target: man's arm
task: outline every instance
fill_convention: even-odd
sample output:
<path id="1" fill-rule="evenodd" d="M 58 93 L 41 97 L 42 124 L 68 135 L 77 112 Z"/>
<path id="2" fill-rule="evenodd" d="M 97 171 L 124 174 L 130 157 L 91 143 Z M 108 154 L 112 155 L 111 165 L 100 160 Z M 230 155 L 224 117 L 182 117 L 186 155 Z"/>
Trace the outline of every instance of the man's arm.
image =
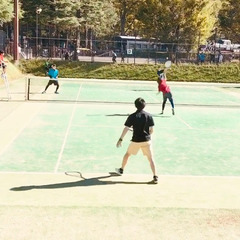
<path id="1" fill-rule="evenodd" d="M 149 133 L 152 134 L 153 132 L 153 127 L 149 127 Z"/>
<path id="2" fill-rule="evenodd" d="M 119 139 L 116 145 L 118 147 L 120 147 L 123 140 L 123 139 L 128 131 L 129 129 L 129 127 L 125 126 Z"/>

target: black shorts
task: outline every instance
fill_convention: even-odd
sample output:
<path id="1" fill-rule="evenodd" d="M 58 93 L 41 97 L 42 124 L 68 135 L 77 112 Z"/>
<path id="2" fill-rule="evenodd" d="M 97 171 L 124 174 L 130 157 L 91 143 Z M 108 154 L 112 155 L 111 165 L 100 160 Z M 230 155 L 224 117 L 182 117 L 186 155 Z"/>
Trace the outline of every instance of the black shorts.
<path id="1" fill-rule="evenodd" d="M 4 70 L 6 67 L 7 66 L 3 63 L 2 62 L 1 66 Z"/>
<path id="2" fill-rule="evenodd" d="M 54 84 L 55 85 L 59 85 L 57 80 L 49 80 L 48 85 Z"/>

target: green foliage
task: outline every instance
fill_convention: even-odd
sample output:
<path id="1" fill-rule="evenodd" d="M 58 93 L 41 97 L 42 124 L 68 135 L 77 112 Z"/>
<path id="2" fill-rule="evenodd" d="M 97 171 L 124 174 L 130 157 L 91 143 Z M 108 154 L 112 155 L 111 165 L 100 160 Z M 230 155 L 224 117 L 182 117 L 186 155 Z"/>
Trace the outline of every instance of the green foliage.
<path id="1" fill-rule="evenodd" d="M 39 23 L 43 25 L 55 25 L 58 29 L 67 32 L 70 38 L 71 34 L 75 38 L 76 34 L 79 30 L 84 31 L 88 28 L 92 30 L 96 36 L 107 34 L 112 30 L 112 26 L 116 25 L 117 18 L 116 11 L 112 4 L 111 0 L 69 0 L 40 0 L 36 1 L 32 0 L 24 0 L 22 6 L 25 12 L 23 22 L 32 24 L 34 27 L 36 16 L 36 7 L 42 7 L 41 17 L 39 17 Z"/>
<path id="2" fill-rule="evenodd" d="M 54 61 L 60 73 L 59 76 L 65 78 L 85 78 L 108 79 L 137 80 L 143 80 L 154 81 L 157 77 L 156 73 L 158 68 L 163 68 L 163 65 L 120 64 L 100 63 L 68 62 L 70 61 Z M 210 65 L 202 65 L 186 64 L 172 65 L 168 72 L 168 81 L 202 82 L 240 83 L 240 65 L 231 63 L 232 64 Z M 45 76 L 44 65 L 44 61 L 40 60 L 22 60 L 20 64 L 21 69 L 26 73 L 38 76 Z"/>
<path id="3" fill-rule="evenodd" d="M 84 37 L 88 40 L 101 37 L 117 35 L 137 35 L 148 38 L 155 38 L 162 42 L 169 42 L 186 43 L 195 46 L 199 43 L 204 45 L 209 37 L 213 36 L 215 27 L 218 27 L 220 33 L 236 42 L 239 42 L 240 20 L 240 0 L 141 0 L 62 0 L 23 0 L 21 3 L 24 16 L 20 23 L 28 24 L 28 29 L 35 29 L 36 19 L 36 7 L 42 7 L 41 17 L 39 17 L 39 25 L 51 26 L 52 30 L 52 37 L 57 35 L 66 38 L 79 39 Z M 13 16 L 13 3 L 6 0 L 0 0 L 1 11 L 0 16 L 0 22 L 10 22 Z M 27 36 L 34 36 L 34 31 Z M 76 45 L 80 46 L 79 41 Z"/>
<path id="4" fill-rule="evenodd" d="M 170 1 L 164 0 L 160 1 L 154 0 L 145 0 L 140 6 L 138 10 L 137 16 L 138 20 L 143 23 L 139 26 L 143 26 L 140 32 L 142 32 L 146 37 L 150 38 L 150 37 L 158 39 L 163 42 L 176 42 L 181 43 L 196 44 L 201 39 L 205 41 L 208 37 L 212 35 L 212 31 L 217 21 L 217 15 L 221 6 L 221 0 L 174 0 Z"/>
<path id="5" fill-rule="evenodd" d="M 13 14 L 13 3 L 8 0 L 0 0 L 0 10 L 1 8 L 0 15 L 0 26 L 2 23 L 9 22 L 11 21 L 14 15 Z"/>
<path id="6" fill-rule="evenodd" d="M 220 28 L 221 33 L 225 35 L 225 37 L 232 40 L 233 42 L 238 43 L 239 43 L 240 21 L 240 0 L 227 0 L 223 6 L 219 14 Z"/>
<path id="7" fill-rule="evenodd" d="M 115 7 L 119 17 L 117 26 L 119 27 L 118 32 L 117 30 L 118 34 L 123 35 L 134 35 L 136 29 L 140 30 L 138 24 L 136 24 L 137 17 L 137 13 L 140 6 L 145 3 L 146 0 L 123 0 L 125 1 L 119 0 L 113 0 L 113 3 Z"/>

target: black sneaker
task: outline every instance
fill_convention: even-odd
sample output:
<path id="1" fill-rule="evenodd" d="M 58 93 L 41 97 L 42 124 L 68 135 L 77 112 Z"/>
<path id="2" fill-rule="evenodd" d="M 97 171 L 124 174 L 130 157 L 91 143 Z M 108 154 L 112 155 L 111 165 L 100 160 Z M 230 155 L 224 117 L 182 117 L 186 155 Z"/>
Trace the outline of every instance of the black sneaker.
<path id="1" fill-rule="evenodd" d="M 153 183 L 156 184 L 158 183 L 158 176 L 153 176 Z"/>
<path id="2" fill-rule="evenodd" d="M 123 169 L 121 168 L 115 168 L 116 173 L 120 175 L 124 174 L 123 173 Z"/>
<path id="3" fill-rule="evenodd" d="M 59 94 L 59 92 L 55 91 L 55 94 Z"/>
<path id="4" fill-rule="evenodd" d="M 172 111 L 172 115 L 175 115 L 175 112 L 173 108 Z"/>

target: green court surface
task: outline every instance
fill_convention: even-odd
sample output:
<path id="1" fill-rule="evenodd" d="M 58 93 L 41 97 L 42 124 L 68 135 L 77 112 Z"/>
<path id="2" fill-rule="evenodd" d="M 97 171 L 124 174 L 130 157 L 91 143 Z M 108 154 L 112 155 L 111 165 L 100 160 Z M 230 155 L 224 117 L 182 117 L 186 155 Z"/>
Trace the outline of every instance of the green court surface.
<path id="1" fill-rule="evenodd" d="M 171 115 L 171 106 L 167 104 L 164 114 L 160 116 L 162 95 L 157 95 L 157 86 L 155 82 L 107 81 L 81 79 L 77 80 L 60 79 L 60 94 L 54 94 L 55 86 L 50 86 L 46 94 L 42 94 L 47 79 L 37 78 L 37 84 L 27 87 L 24 81 L 10 83 L 11 99 L 2 98 L 0 102 L 0 131 L 2 135 L 0 141 L 0 240 L 44 240 L 48 239 L 121 240 L 145 239 L 156 240 L 240 240 L 240 133 L 240 87 L 236 84 L 197 84 L 169 82 L 175 102 L 175 115 Z M 122 158 L 131 140 L 131 131 L 125 136 L 121 149 L 115 146 L 124 126 L 127 116 L 135 110 L 133 102 L 137 97 L 143 97 L 147 103 L 145 110 L 153 115 L 155 125 L 152 140 L 159 181 L 157 185 L 149 184 L 152 176 L 149 164 L 141 152 L 130 158 L 123 176 L 115 176 L 112 172 L 121 165 Z M 6 92 L 2 85 L 0 91 L 2 97 Z"/>
<path id="2" fill-rule="evenodd" d="M 143 97 L 147 103 L 145 110 L 153 114 L 155 125 L 153 139 L 154 154 L 159 174 L 168 175 L 238 176 L 240 172 L 239 158 L 240 154 L 239 142 L 240 138 L 239 132 L 240 128 L 239 118 L 240 114 L 240 92 L 238 88 L 221 85 L 191 85 L 170 83 L 176 106 L 176 115 L 172 117 L 170 105 L 166 105 L 165 113 L 161 116 L 161 95 L 156 95 L 156 83 L 143 82 L 91 81 L 64 81 L 59 89 L 60 95 L 53 94 L 55 86 L 50 86 L 46 94 L 41 94 L 41 91 L 33 93 L 26 105 L 36 105 L 37 112 L 9 145 L 1 151 L 0 160 L 0 171 L 57 172 L 63 172 L 67 170 L 76 170 L 89 173 L 102 172 L 108 172 L 119 166 L 123 155 L 131 139 L 131 131 L 123 142 L 123 147 L 118 150 L 115 146 L 116 142 L 120 135 L 127 116 L 135 110 L 133 103 L 137 97 Z M 150 173 L 148 165 L 141 153 L 130 160 L 126 172 L 135 174 Z M 74 102 L 63 101 L 62 97 L 74 98 Z"/>

